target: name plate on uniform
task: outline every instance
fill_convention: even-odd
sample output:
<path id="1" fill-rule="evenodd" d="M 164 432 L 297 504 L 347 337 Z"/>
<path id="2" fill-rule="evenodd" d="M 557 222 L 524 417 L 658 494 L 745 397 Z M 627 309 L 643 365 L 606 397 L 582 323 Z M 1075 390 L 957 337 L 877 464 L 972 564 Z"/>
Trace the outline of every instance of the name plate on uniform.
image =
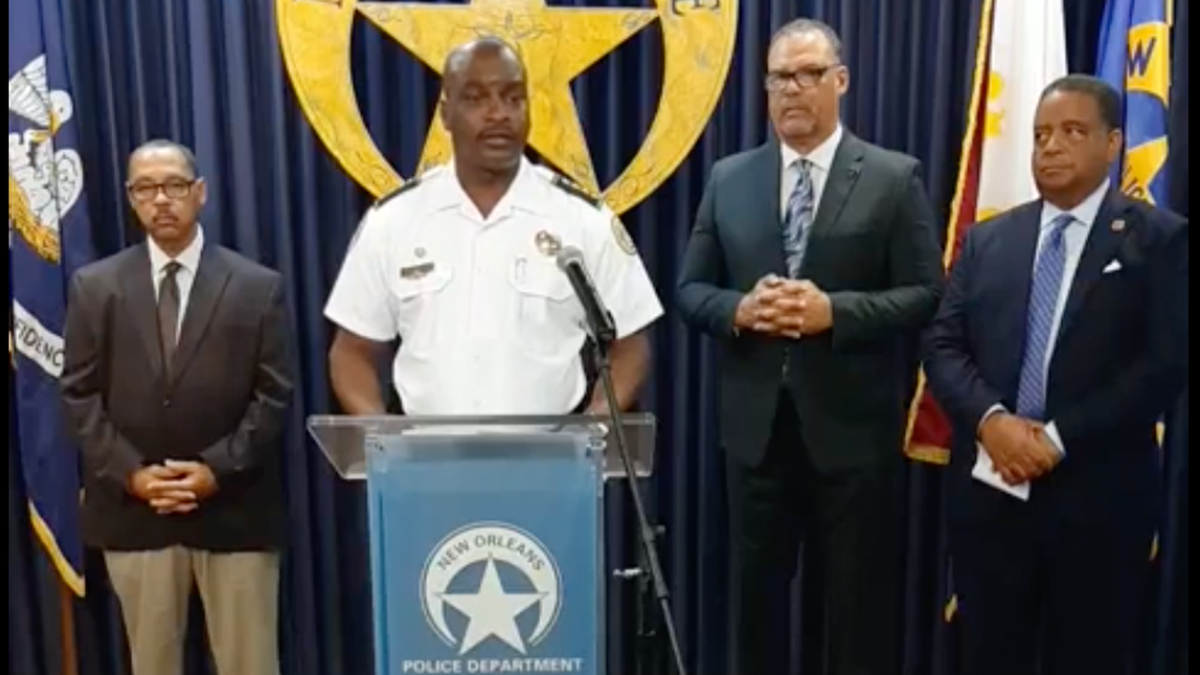
<path id="1" fill-rule="evenodd" d="M 600 567 L 602 466 L 584 433 L 467 433 L 447 429 L 445 434 L 426 430 L 373 439 L 367 467 L 374 607 L 376 668 L 377 675 L 419 675 L 471 673 L 563 673 L 593 675 L 603 673 L 601 634 L 603 600 Z"/>

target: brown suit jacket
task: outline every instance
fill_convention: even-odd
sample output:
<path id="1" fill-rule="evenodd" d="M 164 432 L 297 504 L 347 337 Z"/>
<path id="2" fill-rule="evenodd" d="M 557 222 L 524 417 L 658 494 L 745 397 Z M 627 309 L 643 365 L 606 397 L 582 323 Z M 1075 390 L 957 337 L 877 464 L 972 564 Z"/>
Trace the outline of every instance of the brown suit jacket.
<path id="1" fill-rule="evenodd" d="M 206 243 L 188 300 L 170 379 L 164 373 L 157 327 L 156 302 L 148 249 L 144 243 L 84 267 L 74 275 L 70 286 L 64 335 L 65 359 L 60 382 L 68 420 L 84 458 L 82 532 L 87 544 L 110 550 L 146 550 L 178 545 L 216 551 L 271 549 L 283 544 L 283 506 L 279 455 L 283 425 L 293 387 L 288 344 L 288 324 L 280 275 L 222 247 Z M 220 489 L 191 514 L 161 516 L 128 491 L 129 478 L 139 467 L 168 459 L 199 460 L 211 466 Z"/>

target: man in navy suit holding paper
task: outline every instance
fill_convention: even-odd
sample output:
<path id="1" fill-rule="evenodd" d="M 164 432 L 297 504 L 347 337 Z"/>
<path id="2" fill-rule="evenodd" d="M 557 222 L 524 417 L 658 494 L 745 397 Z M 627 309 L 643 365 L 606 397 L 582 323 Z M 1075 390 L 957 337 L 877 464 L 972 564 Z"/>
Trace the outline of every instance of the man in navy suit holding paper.
<path id="1" fill-rule="evenodd" d="M 1124 675 L 1133 671 L 1132 656 L 1158 506 L 1159 476 L 1155 429 L 1157 418 L 1180 393 L 1187 377 L 1187 222 L 1174 214 L 1123 196 L 1109 184 L 1108 173 L 1122 146 L 1120 95 L 1101 80 L 1072 74 L 1046 88 L 1035 118 L 1033 168 L 1041 198 L 969 230 L 937 317 L 927 336 L 925 368 L 932 391 L 951 419 L 955 434 L 950 485 L 951 544 L 969 675 L 1026 675 L 1034 672 L 1041 634 L 1045 675 Z"/>

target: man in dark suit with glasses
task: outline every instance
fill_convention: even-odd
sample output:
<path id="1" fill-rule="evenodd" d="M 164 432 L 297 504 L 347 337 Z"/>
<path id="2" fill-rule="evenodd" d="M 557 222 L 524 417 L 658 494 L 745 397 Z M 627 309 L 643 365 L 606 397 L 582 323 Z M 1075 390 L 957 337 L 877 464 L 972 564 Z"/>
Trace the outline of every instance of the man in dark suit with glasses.
<path id="1" fill-rule="evenodd" d="M 823 588 L 828 606 L 828 640 L 834 675 L 879 675 L 896 672 L 899 484 L 909 385 L 916 368 L 915 336 L 934 316 L 944 274 L 931 211 L 915 159 L 870 145 L 841 128 L 838 102 L 849 86 L 849 71 L 840 61 L 840 41 L 832 29 L 816 21 L 798 20 L 782 28 L 771 41 L 765 82 L 775 135 L 763 146 L 719 161 L 713 168 L 686 253 L 678 290 L 679 305 L 686 323 L 716 339 L 720 367 L 719 419 L 721 443 L 726 453 L 735 567 L 736 674 L 747 675 L 781 672 L 787 638 L 775 630 L 785 616 L 776 605 L 786 600 L 802 537 L 816 551 L 808 557 L 822 572 L 811 588 Z M 806 620 L 825 625 L 825 614 Z"/>

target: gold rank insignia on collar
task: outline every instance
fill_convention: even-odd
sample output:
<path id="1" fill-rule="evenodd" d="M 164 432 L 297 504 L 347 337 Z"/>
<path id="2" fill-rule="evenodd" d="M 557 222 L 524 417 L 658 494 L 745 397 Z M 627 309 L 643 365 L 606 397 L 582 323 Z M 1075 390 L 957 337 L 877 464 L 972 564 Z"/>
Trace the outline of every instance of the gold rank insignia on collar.
<path id="1" fill-rule="evenodd" d="M 543 230 L 538 232 L 535 236 L 534 242 L 539 252 L 546 256 L 555 256 L 561 249 L 561 242 L 559 238 L 548 231 Z"/>

